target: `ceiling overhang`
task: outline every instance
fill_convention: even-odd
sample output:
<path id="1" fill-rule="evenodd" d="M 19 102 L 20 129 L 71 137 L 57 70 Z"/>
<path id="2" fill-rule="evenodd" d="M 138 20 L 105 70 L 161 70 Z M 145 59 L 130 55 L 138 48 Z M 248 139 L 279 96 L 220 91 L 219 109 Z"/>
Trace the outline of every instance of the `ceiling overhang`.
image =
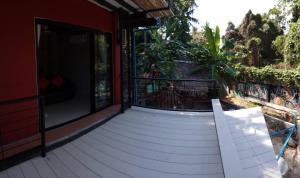
<path id="1" fill-rule="evenodd" d="M 173 15 L 172 10 L 171 12 L 170 7 L 167 1 L 165 0 L 131 0 L 140 7 L 150 16 L 154 18 L 159 17 L 169 16 Z"/>
<path id="2" fill-rule="evenodd" d="M 169 3 L 165 0 L 88 0 L 88 1 L 104 8 L 110 11 L 116 11 L 121 9 L 123 11 L 129 14 L 129 15 L 136 14 L 145 13 L 147 18 L 153 18 L 169 16 L 173 15 L 173 12 L 171 11 Z"/>

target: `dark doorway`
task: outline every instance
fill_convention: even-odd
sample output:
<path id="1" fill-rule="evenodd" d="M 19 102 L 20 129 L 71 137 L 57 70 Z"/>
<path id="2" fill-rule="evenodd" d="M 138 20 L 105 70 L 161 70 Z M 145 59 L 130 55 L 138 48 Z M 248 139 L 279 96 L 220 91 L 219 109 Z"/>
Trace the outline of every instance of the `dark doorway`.
<path id="1" fill-rule="evenodd" d="M 37 24 L 37 45 L 38 71 L 39 91 L 40 95 L 44 96 L 45 100 L 44 112 L 46 129 L 52 127 L 59 125 L 88 114 L 91 112 L 91 73 L 90 69 L 91 57 L 91 50 L 90 33 L 81 30 L 63 27 L 56 25 Z"/>
<path id="2" fill-rule="evenodd" d="M 112 35 L 87 28 L 71 25 L 44 20 L 37 20 L 36 31 L 38 74 L 39 95 L 44 97 L 45 103 L 44 107 L 45 125 L 46 129 L 52 129 L 71 122 L 89 114 L 105 108 L 113 104 L 113 87 L 112 83 L 113 79 L 112 71 Z"/>

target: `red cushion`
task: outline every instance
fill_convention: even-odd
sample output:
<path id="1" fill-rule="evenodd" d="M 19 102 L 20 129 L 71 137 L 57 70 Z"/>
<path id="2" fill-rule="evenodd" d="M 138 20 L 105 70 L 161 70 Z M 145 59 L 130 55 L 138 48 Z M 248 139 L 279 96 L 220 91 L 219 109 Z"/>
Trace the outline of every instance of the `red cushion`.
<path id="1" fill-rule="evenodd" d="M 49 85 L 49 81 L 45 78 L 40 78 L 39 81 L 39 87 L 41 91 L 43 91 L 47 90 L 47 89 Z"/>
<path id="2" fill-rule="evenodd" d="M 56 75 L 52 78 L 52 82 L 53 86 L 54 86 L 58 88 L 62 87 L 63 83 L 64 85 L 64 80 L 60 75 Z"/>

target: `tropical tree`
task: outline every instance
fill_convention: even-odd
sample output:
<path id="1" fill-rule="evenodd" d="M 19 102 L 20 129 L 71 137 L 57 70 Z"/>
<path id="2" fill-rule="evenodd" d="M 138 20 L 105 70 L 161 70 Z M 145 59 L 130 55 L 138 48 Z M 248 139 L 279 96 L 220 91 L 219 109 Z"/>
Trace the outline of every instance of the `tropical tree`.
<path id="1" fill-rule="evenodd" d="M 221 74 L 223 74 L 228 75 L 232 77 L 236 77 L 237 73 L 228 65 L 227 56 L 221 51 L 220 44 L 220 30 L 218 26 L 215 27 L 217 28 L 213 31 L 209 26 L 210 25 L 206 25 L 204 28 L 205 32 L 205 36 L 207 40 L 208 41 L 206 45 L 212 57 L 208 59 L 207 62 L 211 67 L 211 77 L 212 79 L 216 79 L 220 78 Z"/>
<path id="2" fill-rule="evenodd" d="M 179 59 L 184 59 L 188 57 L 189 53 L 185 45 L 183 45 L 180 41 L 176 40 L 165 40 L 156 30 L 152 30 L 150 34 L 151 34 L 151 42 L 137 42 L 136 50 L 137 64 L 137 69 L 138 75 L 143 75 L 148 73 L 152 70 L 152 66 L 154 66 L 160 71 L 161 77 L 172 78 L 176 78 L 175 71 L 176 66 L 175 61 Z"/>
<path id="3" fill-rule="evenodd" d="M 171 40 L 177 40 L 183 43 L 183 44 L 187 44 L 192 38 L 190 32 L 190 27 L 192 24 L 192 22 L 197 22 L 199 21 L 191 16 L 194 12 L 195 7 L 197 7 L 196 0 L 173 0 L 171 4 L 171 7 L 174 14 L 173 16 L 166 17 L 162 19 L 162 26 L 161 30 L 164 35 L 164 39 L 166 40 L 170 39 Z"/>
<path id="4" fill-rule="evenodd" d="M 300 62 L 300 32 L 300 20 L 299 18 L 298 22 L 292 23 L 291 22 L 289 31 L 286 36 L 284 44 L 284 57 L 286 64 L 293 66 L 295 66 L 299 64 Z"/>
<path id="5" fill-rule="evenodd" d="M 234 53 L 238 55 L 242 54 L 241 58 L 244 64 L 259 66 L 270 64 L 277 62 L 281 55 L 276 51 L 272 43 L 279 35 L 283 35 L 283 28 L 280 26 L 281 20 L 278 16 L 278 19 L 272 17 L 271 12 L 268 14 L 253 14 L 250 9 L 246 14 L 241 24 L 236 29 L 232 23 L 229 23 L 225 35 L 222 37 L 224 46 L 223 45 L 223 49 L 228 52 Z M 273 9 L 272 13 L 278 15 L 278 12 Z M 244 53 L 244 50 L 239 50 L 246 48 L 248 52 Z M 246 54 L 246 57 L 243 56 Z"/>

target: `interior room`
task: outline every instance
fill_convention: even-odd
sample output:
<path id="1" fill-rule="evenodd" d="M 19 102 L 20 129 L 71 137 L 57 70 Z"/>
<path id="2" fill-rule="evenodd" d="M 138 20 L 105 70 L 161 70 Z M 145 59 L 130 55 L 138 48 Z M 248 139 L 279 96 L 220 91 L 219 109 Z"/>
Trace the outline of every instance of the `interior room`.
<path id="1" fill-rule="evenodd" d="M 90 41 L 91 37 L 89 33 L 82 30 L 54 25 L 37 24 L 37 51 L 39 94 L 44 97 L 44 112 L 46 128 L 51 128 L 88 114 L 91 112 L 91 62 L 91 45 Z"/>

